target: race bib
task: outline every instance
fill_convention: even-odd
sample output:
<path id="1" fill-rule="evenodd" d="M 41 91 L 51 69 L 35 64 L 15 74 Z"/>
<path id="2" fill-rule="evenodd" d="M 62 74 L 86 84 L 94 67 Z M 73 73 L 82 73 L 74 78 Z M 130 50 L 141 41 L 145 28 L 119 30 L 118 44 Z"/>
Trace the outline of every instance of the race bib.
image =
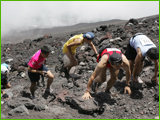
<path id="1" fill-rule="evenodd" d="M 150 44 L 154 44 L 153 43 L 149 38 L 140 38 L 140 41 L 143 46 Z"/>
<path id="2" fill-rule="evenodd" d="M 121 52 L 119 49 L 115 48 L 107 48 L 107 52 L 112 51 L 120 51 Z"/>

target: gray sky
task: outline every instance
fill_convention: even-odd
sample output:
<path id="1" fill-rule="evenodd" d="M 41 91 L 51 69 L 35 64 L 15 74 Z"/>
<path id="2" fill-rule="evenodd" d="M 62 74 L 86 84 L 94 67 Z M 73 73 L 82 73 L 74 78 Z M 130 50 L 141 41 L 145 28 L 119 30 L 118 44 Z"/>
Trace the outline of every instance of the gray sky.
<path id="1" fill-rule="evenodd" d="M 1 1 L 1 33 L 2 37 L 3 35 L 11 30 L 16 30 L 33 28 L 40 27 L 44 28 L 47 27 L 61 26 L 72 25 L 79 23 L 88 23 L 92 22 L 105 21 L 113 19 L 120 19 L 127 20 L 131 18 L 139 18 L 159 14 L 159 1 Z"/>

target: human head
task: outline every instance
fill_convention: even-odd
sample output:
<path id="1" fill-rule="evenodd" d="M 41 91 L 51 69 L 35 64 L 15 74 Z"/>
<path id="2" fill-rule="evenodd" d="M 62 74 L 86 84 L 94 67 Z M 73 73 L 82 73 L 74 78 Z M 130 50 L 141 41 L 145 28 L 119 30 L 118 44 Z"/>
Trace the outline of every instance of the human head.
<path id="1" fill-rule="evenodd" d="M 147 56 L 151 59 L 159 59 L 159 53 L 158 49 L 154 47 L 155 48 L 150 48 L 147 52 Z"/>
<path id="2" fill-rule="evenodd" d="M 94 38 L 94 34 L 92 32 L 88 32 L 85 34 L 83 34 L 83 37 L 87 39 L 92 41 Z"/>
<path id="3" fill-rule="evenodd" d="M 109 58 L 108 60 L 110 63 L 110 64 L 114 65 L 118 65 L 122 63 L 122 59 L 121 55 L 117 53 L 113 53 Z"/>
<path id="4" fill-rule="evenodd" d="M 47 58 L 51 51 L 47 46 L 43 46 L 41 49 L 41 56 L 45 58 Z"/>

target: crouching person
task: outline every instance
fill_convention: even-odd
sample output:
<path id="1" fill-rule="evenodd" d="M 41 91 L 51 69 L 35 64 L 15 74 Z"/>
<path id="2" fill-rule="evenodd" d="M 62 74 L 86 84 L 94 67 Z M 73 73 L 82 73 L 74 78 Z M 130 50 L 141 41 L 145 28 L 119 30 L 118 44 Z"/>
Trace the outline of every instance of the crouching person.
<path id="1" fill-rule="evenodd" d="M 6 99 L 9 98 L 8 94 L 3 91 L 2 89 L 12 88 L 11 87 L 11 86 L 8 80 L 7 74 L 9 73 L 8 65 L 6 63 L 2 63 L 1 66 L 1 90 L 2 98 Z"/>
<path id="2" fill-rule="evenodd" d="M 30 90 L 32 97 L 31 95 L 31 99 L 35 99 L 35 92 L 36 82 L 38 82 L 40 78 L 41 74 L 42 75 L 46 77 L 48 77 L 46 92 L 52 93 L 51 92 L 51 91 L 50 87 L 53 81 L 54 77 L 50 70 L 44 65 L 45 60 L 49 55 L 51 51 L 50 50 L 47 46 L 44 46 L 34 54 L 31 58 L 31 59 L 28 64 L 28 75 L 31 82 Z"/>
<path id="3" fill-rule="evenodd" d="M 111 88 L 114 84 L 117 79 L 118 74 L 121 67 L 126 71 L 126 80 L 125 93 L 127 90 L 130 96 L 131 93 L 130 86 L 129 82 L 131 75 L 130 69 L 129 62 L 125 56 L 122 53 L 119 49 L 113 48 L 104 48 L 100 54 L 99 52 L 99 55 L 97 59 L 98 64 L 97 65 L 95 69 L 88 82 L 87 87 L 85 93 L 82 97 L 82 99 L 87 99 L 92 98 L 89 92 L 90 92 L 91 87 L 92 85 L 92 90 L 96 92 L 97 86 L 99 86 L 94 84 L 102 83 L 106 81 L 106 69 L 109 68 L 110 76 L 111 76 L 107 83 L 107 86 L 105 92 L 110 93 L 110 90 Z"/>

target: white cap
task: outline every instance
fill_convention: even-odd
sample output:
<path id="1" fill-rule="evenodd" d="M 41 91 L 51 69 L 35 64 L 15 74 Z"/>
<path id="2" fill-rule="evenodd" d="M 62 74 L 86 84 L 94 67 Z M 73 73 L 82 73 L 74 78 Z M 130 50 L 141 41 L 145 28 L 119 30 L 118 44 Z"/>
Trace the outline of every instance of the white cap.
<path id="1" fill-rule="evenodd" d="M 1 66 L 1 74 L 5 74 L 10 72 L 9 71 L 6 66 L 2 65 Z"/>

